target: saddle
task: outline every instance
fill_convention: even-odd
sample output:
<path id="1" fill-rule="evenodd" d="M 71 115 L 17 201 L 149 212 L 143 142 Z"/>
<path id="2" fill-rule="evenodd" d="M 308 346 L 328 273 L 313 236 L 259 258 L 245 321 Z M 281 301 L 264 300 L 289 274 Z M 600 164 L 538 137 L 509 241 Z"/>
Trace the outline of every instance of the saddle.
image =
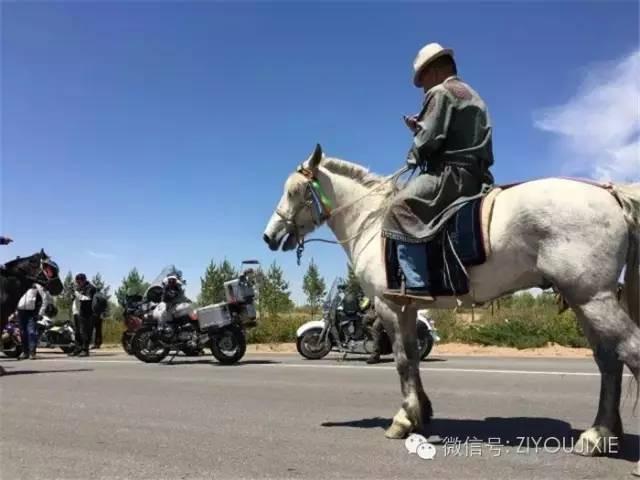
<path id="1" fill-rule="evenodd" d="M 471 200 L 460 208 L 431 240 L 423 244 L 426 251 L 428 276 L 427 288 L 432 296 L 460 296 L 469 293 L 469 281 L 465 268 L 482 264 L 490 257 L 491 249 L 489 230 L 495 199 L 503 189 L 497 186 L 482 197 Z M 383 249 L 384 253 L 388 288 L 397 290 L 401 285 L 401 277 L 397 254 L 396 242 L 391 239 L 384 239 Z"/>

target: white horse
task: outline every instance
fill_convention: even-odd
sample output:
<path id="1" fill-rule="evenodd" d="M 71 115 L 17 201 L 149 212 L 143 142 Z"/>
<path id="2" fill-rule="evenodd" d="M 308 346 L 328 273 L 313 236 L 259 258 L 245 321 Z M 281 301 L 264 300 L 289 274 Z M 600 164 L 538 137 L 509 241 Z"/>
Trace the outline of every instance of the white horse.
<path id="1" fill-rule="evenodd" d="M 470 285 L 469 301 L 480 304 L 517 290 L 552 284 L 563 296 L 576 314 L 589 341 L 601 374 L 600 402 L 593 427 L 582 433 L 578 450 L 587 454 L 605 453 L 612 437 L 622 438 L 622 424 L 619 412 L 623 363 L 640 380 L 640 321 L 638 244 L 640 239 L 640 185 L 614 186 L 615 194 L 595 185 L 564 179 L 546 179 L 525 183 L 505 190 L 496 197 L 489 233 L 491 253 L 486 263 L 469 269 Z M 385 433 L 388 438 L 403 438 L 432 417 L 431 402 L 423 390 L 416 348 L 416 309 L 410 305 L 404 309 L 381 298 L 387 284 L 381 244 L 382 213 L 395 189 L 389 179 L 370 174 L 365 168 L 342 160 L 324 157 L 318 145 L 314 152 L 286 181 L 283 195 L 265 230 L 264 239 L 272 250 L 293 250 L 303 237 L 325 221 L 343 246 L 367 296 L 375 299 L 375 306 L 392 338 L 397 369 L 400 377 L 403 404 Z M 327 197 L 334 209 L 320 216 L 314 211 L 319 193 Z M 617 299 L 618 280 L 626 264 L 624 308 Z M 440 297 L 430 308 L 454 308 L 456 299 Z"/>

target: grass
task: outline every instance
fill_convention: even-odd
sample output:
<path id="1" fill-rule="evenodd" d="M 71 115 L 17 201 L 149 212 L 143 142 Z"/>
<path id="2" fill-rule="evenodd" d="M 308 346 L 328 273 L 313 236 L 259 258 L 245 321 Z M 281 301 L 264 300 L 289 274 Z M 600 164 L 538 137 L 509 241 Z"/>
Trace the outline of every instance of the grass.
<path id="1" fill-rule="evenodd" d="M 120 344 L 122 332 L 125 330 L 124 323 L 120 321 L 113 318 L 105 318 L 103 322 L 103 343 L 110 344 Z"/>
<path id="2" fill-rule="evenodd" d="M 551 343 L 569 347 L 588 347 L 588 343 L 576 321 L 574 314 L 570 310 L 558 315 L 556 307 L 544 305 L 534 305 L 526 309 L 518 308 L 508 308 L 495 312 L 493 316 L 488 312 L 483 315 L 482 320 L 474 323 L 461 322 L 452 312 L 433 312 L 436 319 L 436 326 L 444 342 L 456 342 L 472 344 L 513 347 L 518 349 L 543 347 Z"/>
<path id="3" fill-rule="evenodd" d="M 295 334 L 298 327 L 312 318 L 309 314 L 293 312 L 280 314 L 276 317 L 270 317 L 259 319 L 257 327 L 247 330 L 248 343 L 274 343 L 295 342 Z M 105 318 L 103 325 L 103 342 L 110 344 L 119 344 L 121 340 L 121 335 L 125 328 L 123 322 L 112 318 Z"/>
<path id="4" fill-rule="evenodd" d="M 529 301 L 511 302 L 493 313 L 486 309 L 479 310 L 482 314 L 475 315 L 481 319 L 472 323 L 464 321 L 451 310 L 431 311 L 443 343 L 453 342 L 486 345 L 512 347 L 520 349 L 542 347 L 552 343 L 570 347 L 589 347 L 587 342 L 571 310 L 558 315 L 555 304 L 544 299 Z M 297 309 L 291 312 L 259 319 L 257 327 L 247 330 L 248 343 L 272 343 L 295 342 L 295 334 L 298 327 L 312 318 L 309 313 Z M 105 343 L 119 343 L 124 327 L 123 322 L 108 317 L 103 323 L 103 337 Z"/>

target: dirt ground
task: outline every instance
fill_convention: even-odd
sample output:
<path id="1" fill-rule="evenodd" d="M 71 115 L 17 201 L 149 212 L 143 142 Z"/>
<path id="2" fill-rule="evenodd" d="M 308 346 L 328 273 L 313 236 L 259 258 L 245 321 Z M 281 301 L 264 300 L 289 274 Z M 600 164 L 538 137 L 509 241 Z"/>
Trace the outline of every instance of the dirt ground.
<path id="1" fill-rule="evenodd" d="M 513 348 L 475 345 L 471 345 L 458 343 L 447 343 L 445 344 L 436 344 L 431 355 L 489 356 L 528 357 L 553 357 L 580 358 L 589 357 L 593 354 L 590 349 L 582 348 L 571 348 L 553 344 L 543 348 L 519 349 Z M 291 343 L 280 343 L 278 344 L 255 344 L 249 345 L 247 351 L 254 353 L 289 353 L 296 352 L 295 344 Z"/>
<path id="2" fill-rule="evenodd" d="M 471 345 L 459 343 L 447 343 L 445 344 L 436 344 L 431 355 L 476 356 L 533 357 L 551 357 L 580 358 L 591 357 L 592 353 L 590 349 L 582 348 L 571 348 L 553 344 L 543 348 L 519 349 L 514 348 L 476 345 Z M 270 344 L 250 344 L 247 348 L 247 352 L 252 353 L 296 353 L 296 347 L 294 343 L 274 343 Z M 102 349 L 115 350 L 121 350 L 120 345 L 115 344 L 111 345 L 103 345 Z"/>

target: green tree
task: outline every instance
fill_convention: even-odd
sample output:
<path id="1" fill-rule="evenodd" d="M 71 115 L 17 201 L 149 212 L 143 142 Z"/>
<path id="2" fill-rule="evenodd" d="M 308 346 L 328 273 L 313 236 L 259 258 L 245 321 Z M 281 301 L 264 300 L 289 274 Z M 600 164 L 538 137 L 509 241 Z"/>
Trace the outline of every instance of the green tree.
<path id="1" fill-rule="evenodd" d="M 93 277 L 90 282 L 95 286 L 97 291 L 101 293 L 108 298 L 110 297 L 110 286 L 106 284 L 100 273 L 98 271 Z"/>
<path id="2" fill-rule="evenodd" d="M 289 310 L 293 307 L 293 303 L 290 297 L 289 285 L 284 278 L 284 274 L 281 268 L 274 261 L 266 272 L 259 275 L 260 281 L 258 290 L 259 306 L 261 314 L 264 313 L 270 317 L 277 317 L 279 313 L 285 312 Z"/>
<path id="3" fill-rule="evenodd" d="M 349 292 L 359 297 L 365 295 L 360 285 L 360 283 L 351 265 L 347 264 L 348 270 L 346 284 L 347 284 L 346 289 Z"/>
<path id="4" fill-rule="evenodd" d="M 121 286 L 116 290 L 115 295 L 119 303 L 124 304 L 126 295 L 138 294 L 143 296 L 150 284 L 144 280 L 144 276 L 140 274 L 136 268 L 134 267 L 122 281 Z"/>
<path id="5" fill-rule="evenodd" d="M 221 263 L 216 264 L 211 260 L 205 271 L 204 277 L 201 277 L 201 290 L 198 299 L 198 303 L 202 306 L 221 302 L 225 300 L 224 286 L 224 282 L 237 277 L 238 273 L 231 263 L 225 259 Z"/>
<path id="6" fill-rule="evenodd" d="M 106 284 L 100 273 L 98 272 L 92 277 L 91 282 L 96 288 L 97 292 L 101 293 L 103 295 L 108 299 L 110 298 L 110 286 Z M 104 315 L 106 317 L 110 317 L 113 311 L 113 307 L 112 302 L 108 301 L 107 308 Z"/>
<path id="7" fill-rule="evenodd" d="M 63 282 L 63 292 L 55 298 L 55 303 L 60 313 L 64 313 L 66 317 L 70 319 L 72 316 L 72 306 L 74 298 L 74 288 L 75 284 L 73 275 L 70 270 L 66 275 Z"/>
<path id="8" fill-rule="evenodd" d="M 307 298 L 307 302 L 311 310 L 312 318 L 316 311 L 317 308 L 326 292 L 326 287 L 324 279 L 319 274 L 318 269 L 312 258 L 307 271 L 303 279 L 303 290 L 305 293 Z"/>

